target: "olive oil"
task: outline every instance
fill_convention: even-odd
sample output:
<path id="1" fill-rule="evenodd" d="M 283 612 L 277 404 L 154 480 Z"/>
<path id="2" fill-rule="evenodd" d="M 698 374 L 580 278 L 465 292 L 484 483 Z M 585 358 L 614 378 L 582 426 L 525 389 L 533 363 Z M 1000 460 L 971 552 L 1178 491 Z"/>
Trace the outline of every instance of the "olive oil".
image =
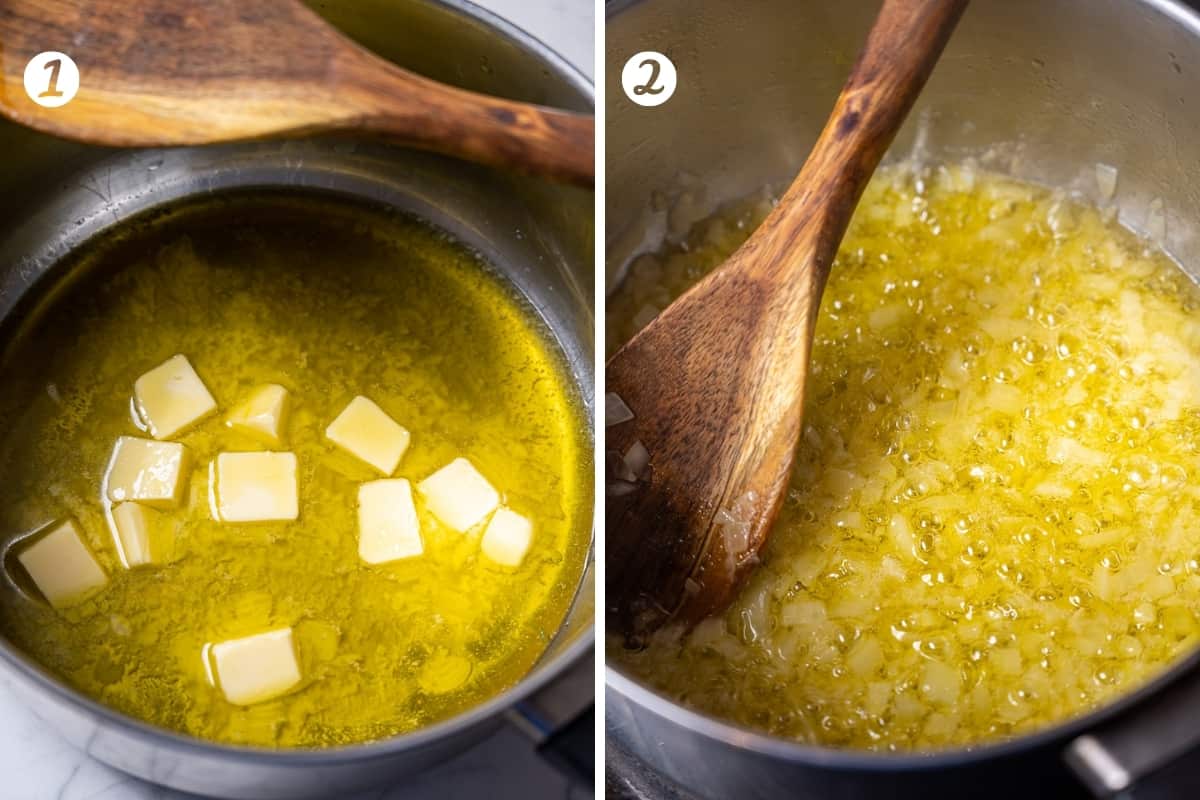
<path id="1" fill-rule="evenodd" d="M 74 517 L 110 579 L 104 590 L 77 606 L 55 610 L 8 583 L 0 587 L 0 631 L 75 689 L 131 716 L 204 739 L 263 746 L 318 747 L 352 743 L 414 730 L 478 704 L 517 682 L 533 665 L 561 624 L 580 577 L 590 540 L 591 462 L 582 406 L 558 348 L 532 308 L 478 257 L 445 235 L 406 216 L 342 199 L 254 193 L 182 205 L 129 225 L 63 264 L 53 290 L 43 292 L 7 330 L 0 382 L 0 535 L 10 539 L 59 519 Z M 533 547 L 518 569 L 501 568 L 480 555 L 479 531 L 461 534 L 441 526 L 418 503 L 426 552 L 420 557 L 370 566 L 358 557 L 357 486 L 380 475 L 334 446 L 322 432 L 355 395 L 370 396 L 412 434 L 396 475 L 416 483 L 454 458 L 466 457 L 489 477 L 510 507 L 534 521 Z M 187 446 L 192 463 L 183 507 L 162 512 L 171 546 L 167 562 L 126 569 L 121 564 L 100 500 L 102 474 L 117 436 L 141 435 L 131 419 L 130 399 L 136 378 L 175 354 L 185 354 L 221 407 L 220 412 L 174 438 Z M 232 524 L 215 521 L 209 507 L 209 465 L 219 452 L 266 450 L 259 441 L 224 425 L 224 415 L 267 382 L 287 388 L 292 404 L 283 437 L 298 460 L 299 518 L 294 522 Z M 208 675 L 211 644 L 288 626 L 293 628 L 302 680 L 288 695 L 246 708 L 229 704 Z"/>

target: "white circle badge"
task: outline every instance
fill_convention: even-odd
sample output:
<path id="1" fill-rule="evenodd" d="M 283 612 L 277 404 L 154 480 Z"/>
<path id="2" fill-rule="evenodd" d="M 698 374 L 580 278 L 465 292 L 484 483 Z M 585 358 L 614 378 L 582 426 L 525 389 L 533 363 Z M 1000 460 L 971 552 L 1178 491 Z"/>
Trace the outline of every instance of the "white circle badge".
<path id="1" fill-rule="evenodd" d="M 628 59 L 622 70 L 622 86 L 629 99 L 640 106 L 652 107 L 661 105 L 669 100 L 676 88 L 677 82 L 676 68 L 669 58 L 661 53 L 653 51 L 642 51 Z"/>
<path id="2" fill-rule="evenodd" d="M 47 51 L 38 54 L 28 62 L 24 71 L 24 87 L 29 97 L 39 105 L 52 108 L 61 107 L 74 98 L 79 88 L 80 78 L 78 67 L 74 61 L 64 53 L 53 51 Z"/>

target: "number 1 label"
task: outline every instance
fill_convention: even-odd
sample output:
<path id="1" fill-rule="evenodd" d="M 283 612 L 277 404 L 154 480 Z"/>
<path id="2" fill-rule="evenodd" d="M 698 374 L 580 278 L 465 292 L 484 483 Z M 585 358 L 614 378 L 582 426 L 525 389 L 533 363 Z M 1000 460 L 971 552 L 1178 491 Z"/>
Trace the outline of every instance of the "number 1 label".
<path id="1" fill-rule="evenodd" d="M 78 67 L 70 57 L 58 51 L 46 51 L 39 54 L 29 61 L 24 72 L 24 87 L 31 100 L 41 106 L 52 108 L 60 107 L 71 101 L 78 91 L 80 79 Z"/>
<path id="2" fill-rule="evenodd" d="M 57 88 L 60 70 L 63 62 L 61 58 L 56 58 L 46 63 L 46 67 L 50 74 L 48 88 L 39 94 L 37 98 L 53 98 L 62 97 L 63 93 Z"/>

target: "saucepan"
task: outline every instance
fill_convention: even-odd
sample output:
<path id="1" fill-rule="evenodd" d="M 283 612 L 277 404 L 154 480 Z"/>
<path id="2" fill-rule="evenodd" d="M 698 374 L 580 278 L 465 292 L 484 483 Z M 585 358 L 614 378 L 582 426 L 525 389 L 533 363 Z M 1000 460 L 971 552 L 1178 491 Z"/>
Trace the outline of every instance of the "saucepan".
<path id="1" fill-rule="evenodd" d="M 226 190 L 279 189 L 339 194 L 393 207 L 428 221 L 480 253 L 531 302 L 560 347 L 589 419 L 593 400 L 593 193 L 544 180 L 511 175 L 447 158 L 347 136 L 212 147 L 137 151 L 110 150 L 65 142 L 0 121 L 0 320 L 9 314 L 66 254 L 133 216 L 187 197 Z M 28 699 L 36 713 L 91 756 L 137 776 L 181 790 L 229 798 L 290 798 L 339 796 L 429 767 L 475 744 L 519 709 L 543 740 L 566 722 L 589 728 L 586 711 L 592 702 L 593 574 L 589 555 L 569 612 L 535 668 L 513 688 L 456 717 L 393 739 L 322 750 L 269 750 L 213 744 L 155 728 L 119 714 L 68 688 L 6 641 L 0 639 L 0 675 Z M 578 111 L 591 111 L 594 96 L 590 82 L 538 40 L 463 0 L 357 0 L 314 6 L 335 25 L 381 55 L 435 79 L 481 92 Z"/>
<path id="2" fill-rule="evenodd" d="M 1165 231 L 1165 248 L 1187 269 L 1200 271 L 1200 107 L 1195 90 L 1200 74 L 1200 15 L 1174 0 L 973 0 L 890 157 L 951 160 L 972 156 L 992 169 L 1041 184 L 1096 195 L 1096 163 L 1118 168 L 1120 221 L 1133 229 Z M 608 288 L 618 285 L 629 260 L 732 200 L 791 181 L 819 131 L 879 5 L 869 0 L 837 2 L 770 0 L 734 4 L 716 0 L 620 0 L 607 6 L 606 74 L 619 75 L 626 60 L 641 51 L 660 51 L 674 61 L 679 81 L 674 95 L 663 105 L 646 109 L 627 100 L 618 80 L 607 87 L 606 235 Z M 930 754 L 875 754 L 810 746 L 769 736 L 696 712 L 651 689 L 608 661 L 606 723 L 610 748 L 649 768 L 655 778 L 706 798 L 1065 797 L 1130 793 L 1138 797 L 1195 797 L 1200 773 L 1200 654 L 1191 654 L 1151 683 L 1093 713 L 1010 741 Z"/>

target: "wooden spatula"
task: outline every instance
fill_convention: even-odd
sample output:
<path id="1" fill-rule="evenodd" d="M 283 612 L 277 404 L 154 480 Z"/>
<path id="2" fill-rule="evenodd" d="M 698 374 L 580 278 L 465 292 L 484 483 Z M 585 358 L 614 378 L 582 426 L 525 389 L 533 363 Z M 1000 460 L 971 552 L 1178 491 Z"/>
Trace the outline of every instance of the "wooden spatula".
<path id="1" fill-rule="evenodd" d="M 20 123 L 66 138 L 114 146 L 188 145 L 344 130 L 368 131 L 392 137 L 407 144 L 481 162 L 590 185 L 594 174 L 593 118 L 472 93 L 429 80 L 384 61 L 349 40 L 295 0 L 4 0 L 0 2 L 0 113 Z M 77 96 L 64 106 L 46 109 L 28 98 L 22 81 L 26 62 L 42 51 L 63 51 L 77 62 L 81 79 Z M 474 64 L 474 55 L 465 52 L 463 59 Z"/>
<path id="2" fill-rule="evenodd" d="M 814 326 L 828 271 L 859 197 L 926 81 L 968 0 L 886 0 L 822 133 L 800 173 L 766 221 L 728 261 L 677 300 L 613 356 L 607 364 L 607 387 L 633 412 L 633 418 L 608 428 L 606 448 L 618 474 L 610 473 L 606 505 L 606 608 L 609 624 L 634 641 L 672 619 L 690 623 L 725 609 L 756 562 L 785 494 L 801 427 L 802 404 Z"/>

